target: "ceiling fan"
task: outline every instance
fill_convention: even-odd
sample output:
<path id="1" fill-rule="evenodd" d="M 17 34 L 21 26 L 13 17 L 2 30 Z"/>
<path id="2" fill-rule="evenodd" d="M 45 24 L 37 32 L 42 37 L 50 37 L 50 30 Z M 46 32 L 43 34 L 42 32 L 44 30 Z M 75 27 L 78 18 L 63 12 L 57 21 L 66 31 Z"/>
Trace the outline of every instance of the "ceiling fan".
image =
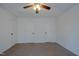
<path id="1" fill-rule="evenodd" d="M 43 3 L 34 3 L 23 7 L 24 9 L 31 8 L 32 7 L 35 11 L 37 15 L 42 8 L 46 10 L 50 10 L 52 8 Z"/>

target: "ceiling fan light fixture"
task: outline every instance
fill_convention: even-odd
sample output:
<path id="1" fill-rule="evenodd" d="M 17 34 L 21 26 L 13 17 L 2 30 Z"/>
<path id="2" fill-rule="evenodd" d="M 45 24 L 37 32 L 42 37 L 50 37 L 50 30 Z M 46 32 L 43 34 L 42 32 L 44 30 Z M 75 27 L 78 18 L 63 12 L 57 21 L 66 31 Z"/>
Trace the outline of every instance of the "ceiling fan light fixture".
<path id="1" fill-rule="evenodd" d="M 40 11 L 41 9 L 40 5 L 38 4 L 36 4 L 36 6 L 35 4 L 33 8 L 36 12 L 36 10 Z"/>
<path id="2" fill-rule="evenodd" d="M 35 3 L 33 4 L 26 6 L 22 7 L 25 8 L 23 9 L 30 8 L 32 7 L 36 13 L 37 15 L 41 9 L 50 10 L 52 8 L 42 3 Z"/>

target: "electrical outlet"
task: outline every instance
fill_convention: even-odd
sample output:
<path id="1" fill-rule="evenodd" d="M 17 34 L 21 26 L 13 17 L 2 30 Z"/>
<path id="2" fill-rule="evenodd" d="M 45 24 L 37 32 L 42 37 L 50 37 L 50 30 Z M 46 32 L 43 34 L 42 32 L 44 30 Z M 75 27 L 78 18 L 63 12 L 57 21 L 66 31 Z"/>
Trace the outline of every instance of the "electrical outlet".
<path id="1" fill-rule="evenodd" d="M 13 37 L 10 38 L 13 39 Z"/>

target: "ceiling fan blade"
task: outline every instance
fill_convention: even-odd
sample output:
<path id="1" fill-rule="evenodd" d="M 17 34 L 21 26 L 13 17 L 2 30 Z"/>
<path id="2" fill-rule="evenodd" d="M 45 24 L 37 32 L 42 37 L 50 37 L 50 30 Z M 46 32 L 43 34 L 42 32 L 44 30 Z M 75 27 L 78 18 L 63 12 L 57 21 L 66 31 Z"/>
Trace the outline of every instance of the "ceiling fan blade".
<path id="1" fill-rule="evenodd" d="M 41 4 L 41 7 L 45 9 L 50 10 L 52 8 L 46 5 L 42 4 Z"/>
<path id="2" fill-rule="evenodd" d="M 26 9 L 24 8 L 29 8 L 33 6 L 34 5 L 29 5 L 22 8 Z"/>

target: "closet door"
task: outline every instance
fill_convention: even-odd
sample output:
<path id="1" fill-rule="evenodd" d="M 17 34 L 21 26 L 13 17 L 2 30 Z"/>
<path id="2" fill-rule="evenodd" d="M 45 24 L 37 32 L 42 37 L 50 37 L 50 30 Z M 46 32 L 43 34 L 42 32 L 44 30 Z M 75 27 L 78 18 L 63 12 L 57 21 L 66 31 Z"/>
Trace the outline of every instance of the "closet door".
<path id="1" fill-rule="evenodd" d="M 35 19 L 33 24 L 34 26 L 33 31 L 35 32 L 32 33 L 34 42 L 38 43 L 49 42 L 48 39 L 49 41 L 48 37 L 48 33 L 50 30 L 49 31 L 50 27 L 49 29 L 50 25 L 49 24 L 40 19 L 36 19 L 36 21 Z"/>

